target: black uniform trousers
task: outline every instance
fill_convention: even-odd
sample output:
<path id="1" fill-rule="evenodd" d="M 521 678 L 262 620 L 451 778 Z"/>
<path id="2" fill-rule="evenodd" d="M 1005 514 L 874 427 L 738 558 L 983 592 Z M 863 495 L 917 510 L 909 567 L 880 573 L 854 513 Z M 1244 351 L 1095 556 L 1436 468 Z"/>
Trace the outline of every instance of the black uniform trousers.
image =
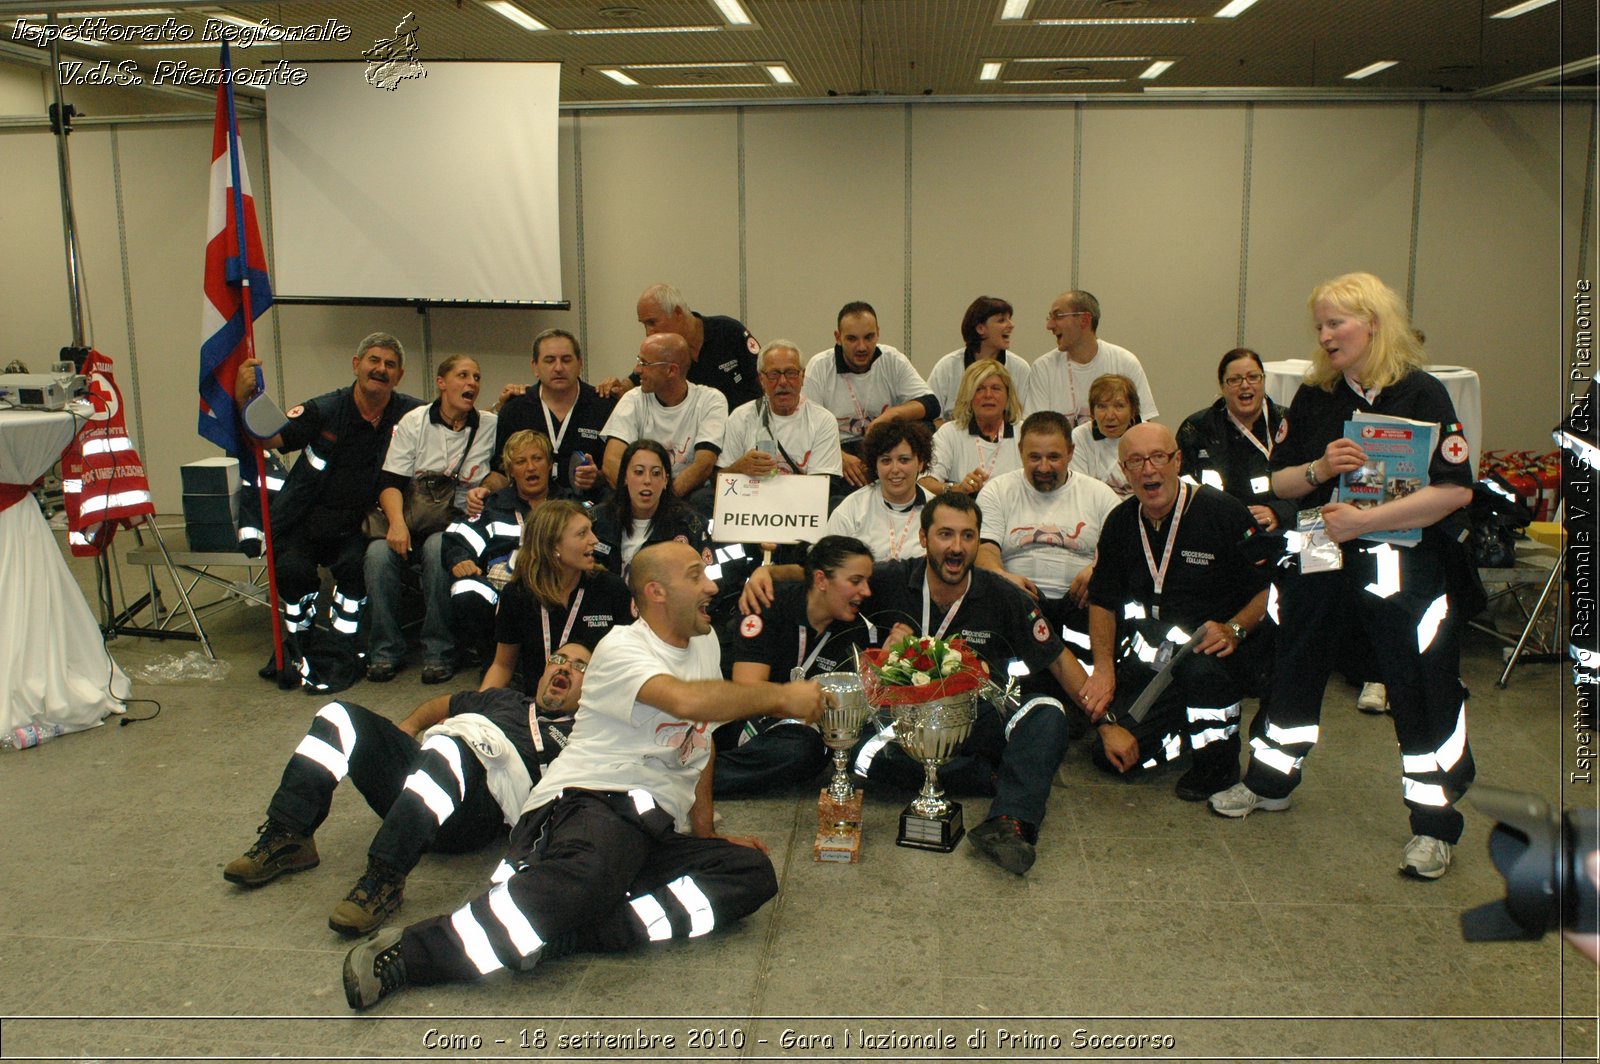
<path id="1" fill-rule="evenodd" d="M 436 735 L 421 743 L 381 716 L 353 703 L 335 701 L 323 706 L 290 760 L 268 808 L 270 818 L 304 835 L 312 835 L 327 817 L 336 786 L 347 775 L 383 823 L 369 848 L 369 855 L 403 874 L 409 872 L 428 849 L 461 853 L 481 848 L 499 834 L 505 817 L 488 788 L 486 771 L 468 744 L 455 737 Z"/>
<path id="2" fill-rule="evenodd" d="M 1458 843 L 1464 820 L 1454 805 L 1471 784 L 1476 771 L 1467 738 L 1464 688 L 1460 681 L 1460 633 L 1468 620 L 1451 596 L 1448 545 L 1426 540 L 1412 548 L 1369 548 L 1364 544 L 1346 544 L 1341 570 L 1311 574 L 1281 567 L 1275 579 L 1278 617 L 1277 652 L 1270 696 L 1263 708 L 1260 734 L 1252 738 L 1253 756 L 1245 781 L 1250 790 L 1267 798 L 1285 798 L 1300 782 L 1303 761 L 1316 742 L 1324 691 L 1345 624 L 1363 625 L 1370 637 L 1378 679 L 1386 685 L 1402 759 L 1403 787 L 1413 832 Z"/>
<path id="3" fill-rule="evenodd" d="M 685 836 L 674 830 L 672 818 L 645 791 L 605 792 L 572 789 L 524 815 L 512 833 L 508 855 L 495 876 L 497 884 L 451 915 L 435 917 L 405 928 L 400 943 L 409 983 L 422 985 L 477 978 L 505 968 L 524 971 L 536 964 L 548 946 L 610 952 L 628 949 L 648 942 L 697 937 L 748 915 L 777 894 L 777 882 L 770 860 L 758 850 L 723 840 Z"/>
<path id="4" fill-rule="evenodd" d="M 712 733 L 717 750 L 713 778 L 713 797 L 719 799 L 766 793 L 775 789 L 804 783 L 816 777 L 828 760 L 828 752 L 819 730 L 802 722 L 771 717 L 763 717 L 752 720 L 730 722 L 720 726 Z"/>
<path id="5" fill-rule="evenodd" d="M 495 619 L 499 593 L 482 577 L 452 578 L 449 601 L 453 628 L 458 647 L 474 649 L 485 663 L 492 662 L 496 649 Z"/>

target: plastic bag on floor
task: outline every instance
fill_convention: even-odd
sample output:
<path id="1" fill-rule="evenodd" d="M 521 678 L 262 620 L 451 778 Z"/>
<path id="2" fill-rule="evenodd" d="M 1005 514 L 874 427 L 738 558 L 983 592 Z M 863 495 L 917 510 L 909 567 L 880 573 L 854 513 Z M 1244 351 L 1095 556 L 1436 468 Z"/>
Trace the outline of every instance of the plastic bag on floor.
<path id="1" fill-rule="evenodd" d="M 223 659 L 211 660 L 201 651 L 194 650 L 182 655 L 168 655 L 154 659 L 143 665 L 128 670 L 129 675 L 137 681 L 151 683 L 214 682 L 226 679 L 231 670 L 231 663 Z"/>

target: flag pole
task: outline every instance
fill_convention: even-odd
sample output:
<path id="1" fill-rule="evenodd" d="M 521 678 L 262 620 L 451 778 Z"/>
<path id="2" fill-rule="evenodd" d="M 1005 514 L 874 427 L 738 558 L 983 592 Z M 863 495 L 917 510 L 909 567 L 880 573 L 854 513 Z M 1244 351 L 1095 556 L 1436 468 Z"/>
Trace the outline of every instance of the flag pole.
<path id="1" fill-rule="evenodd" d="M 246 359 L 255 359 L 250 269 L 247 244 L 236 112 L 228 45 L 224 40 L 221 49 L 221 62 L 228 123 L 228 139 L 237 243 L 240 268 L 240 280 Z M 250 442 L 256 465 L 258 495 L 260 502 L 273 640 L 275 670 L 282 686 L 285 663 L 280 604 L 276 578 L 269 496 L 263 444 L 252 436 Z"/>

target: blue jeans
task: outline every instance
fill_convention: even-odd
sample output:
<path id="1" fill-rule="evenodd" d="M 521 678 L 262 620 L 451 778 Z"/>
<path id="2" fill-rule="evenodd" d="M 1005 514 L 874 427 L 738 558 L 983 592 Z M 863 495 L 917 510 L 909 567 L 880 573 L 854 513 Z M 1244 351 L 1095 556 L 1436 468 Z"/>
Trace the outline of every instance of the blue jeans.
<path id="1" fill-rule="evenodd" d="M 450 577 L 443 566 L 441 555 L 443 532 L 429 536 L 418 551 L 414 544 L 410 561 L 399 556 L 381 538 L 368 544 L 364 566 L 368 597 L 369 627 L 369 661 L 399 664 L 406 660 L 406 642 L 402 629 L 400 612 L 404 574 L 413 563 L 421 567 L 419 575 L 424 601 L 424 618 L 421 632 L 424 664 L 454 664 L 456 644 L 450 621 Z"/>

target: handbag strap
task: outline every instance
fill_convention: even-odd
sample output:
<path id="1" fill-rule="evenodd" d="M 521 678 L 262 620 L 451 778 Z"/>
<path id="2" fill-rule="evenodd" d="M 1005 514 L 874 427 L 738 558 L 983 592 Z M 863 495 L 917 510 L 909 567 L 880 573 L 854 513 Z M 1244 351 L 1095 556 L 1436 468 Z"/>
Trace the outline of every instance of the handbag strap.
<path id="1" fill-rule="evenodd" d="M 453 481 L 459 482 L 459 475 L 470 452 L 478 426 L 478 418 L 474 417 L 473 422 L 470 426 L 466 444 L 462 454 L 450 476 Z"/>

